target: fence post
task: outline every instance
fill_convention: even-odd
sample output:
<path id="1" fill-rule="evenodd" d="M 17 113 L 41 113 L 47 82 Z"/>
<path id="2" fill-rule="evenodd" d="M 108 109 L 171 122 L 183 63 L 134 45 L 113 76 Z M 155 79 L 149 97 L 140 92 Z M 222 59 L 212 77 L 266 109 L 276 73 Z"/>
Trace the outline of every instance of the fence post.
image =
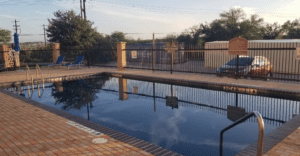
<path id="1" fill-rule="evenodd" d="M 126 50 L 125 52 L 126 46 L 126 42 L 118 42 L 117 45 L 117 57 L 118 67 L 118 71 L 123 71 L 126 69 L 123 67 L 126 67 Z"/>
<path id="2" fill-rule="evenodd" d="M 7 68 L 9 65 L 8 48 L 8 46 L 6 45 L 1 45 L 2 57 L 3 61 L 2 59 L 5 68 Z"/>
<path id="3" fill-rule="evenodd" d="M 53 54 L 53 64 L 55 64 L 56 63 L 57 59 L 60 55 L 60 49 L 59 51 L 60 47 L 60 43 L 54 43 L 52 44 Z"/>
<path id="4" fill-rule="evenodd" d="M 155 50 L 154 52 L 155 45 L 154 32 L 153 34 L 153 39 L 152 43 L 153 41 L 152 46 L 152 70 L 154 73 L 155 63 Z"/>
<path id="5" fill-rule="evenodd" d="M 237 62 L 236 75 L 236 79 L 238 79 L 239 71 L 239 55 L 237 55 Z"/>
<path id="6" fill-rule="evenodd" d="M 171 75 L 173 72 L 173 53 L 171 53 Z"/>

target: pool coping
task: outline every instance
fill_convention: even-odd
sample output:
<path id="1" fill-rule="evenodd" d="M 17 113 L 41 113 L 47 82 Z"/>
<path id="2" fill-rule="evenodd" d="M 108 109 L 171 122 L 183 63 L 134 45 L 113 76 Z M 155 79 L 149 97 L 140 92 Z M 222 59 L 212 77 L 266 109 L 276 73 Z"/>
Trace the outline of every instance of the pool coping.
<path id="1" fill-rule="evenodd" d="M 164 148 L 149 143 L 125 134 L 120 132 L 115 131 L 87 120 L 48 106 L 44 105 L 40 103 L 26 98 L 10 92 L 0 89 L 0 92 L 4 93 L 18 99 L 35 106 L 75 122 L 79 121 L 78 123 L 90 128 L 94 129 L 104 133 L 104 134 L 109 133 L 108 135 L 115 139 L 119 140 L 138 148 L 142 149 L 150 153 L 153 152 L 163 152 L 154 155 L 159 155 L 163 153 L 168 155 L 170 154 L 164 153 L 169 150 L 161 150 Z M 273 89 L 251 86 L 243 86 L 235 84 L 212 83 L 200 81 L 185 80 L 178 78 L 175 79 L 171 78 L 165 78 L 153 76 L 131 75 L 131 74 L 116 72 L 98 72 L 100 73 L 79 74 L 75 75 L 61 76 L 46 78 L 49 80 L 46 82 L 53 82 L 67 80 L 72 80 L 88 78 L 95 78 L 99 76 L 108 76 L 125 78 L 146 81 L 179 85 L 195 87 L 204 87 L 204 89 L 208 87 L 212 89 L 211 87 L 217 88 L 217 90 L 221 91 L 225 91 L 223 87 L 219 87 L 222 85 L 227 86 L 232 86 L 244 88 L 255 88 L 259 90 L 263 93 L 267 90 L 271 90 Z M 264 142 L 263 153 L 266 153 L 268 151 L 297 129 L 300 125 L 300 113 L 279 127 L 275 129 L 269 133 L 264 137 Z M 256 155 L 257 149 L 257 141 L 256 143 L 251 144 L 236 154 L 237 156 Z M 278 92 L 284 93 L 283 96 L 291 96 L 288 94 L 293 94 L 299 96 L 298 92 L 289 91 L 278 89 L 274 90 Z M 14 82 L 7 82 L 3 83 L 0 83 L 0 87 L 4 84 L 14 85 Z M 35 80 L 35 83 L 39 83 L 39 80 Z M 174 153 L 172 155 L 178 155 L 180 154 Z M 228 91 L 231 92 L 237 92 L 235 91 Z M 125 142 L 126 140 L 130 142 Z M 87 122 L 86 124 L 83 122 Z"/>
<path id="2" fill-rule="evenodd" d="M 3 89 L 0 89 L 0 93 L 2 93 L 29 104 L 59 116 L 87 127 L 94 130 L 98 131 L 114 139 L 118 140 L 135 147 L 140 149 L 157 156 L 182 156 L 182 155 L 161 147 L 155 144 L 150 143 L 145 141 L 126 134 L 121 132 L 116 131 L 110 128 L 108 128 L 104 126 L 93 122 L 86 119 L 82 118 L 52 107 L 50 106 L 45 105 L 41 103 L 10 92 Z"/>
<path id="3" fill-rule="evenodd" d="M 297 115 L 283 124 L 279 127 L 268 133 L 264 138 L 263 150 L 263 154 L 267 153 L 270 150 L 277 144 L 283 140 L 289 135 L 299 128 L 300 126 L 300 115 Z M 257 142 L 254 143 L 248 146 L 238 153 L 237 152 L 236 156 L 246 156 L 257 155 Z"/>

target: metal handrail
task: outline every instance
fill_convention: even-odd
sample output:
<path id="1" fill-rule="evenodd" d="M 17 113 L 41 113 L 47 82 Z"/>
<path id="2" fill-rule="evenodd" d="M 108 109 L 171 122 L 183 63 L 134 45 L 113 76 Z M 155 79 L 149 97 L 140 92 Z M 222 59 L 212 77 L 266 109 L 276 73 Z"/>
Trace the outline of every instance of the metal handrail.
<path id="1" fill-rule="evenodd" d="M 29 73 L 32 78 L 32 75 L 30 74 L 30 70 L 27 64 L 26 67 L 26 80 L 30 80 L 28 79 Z"/>
<path id="2" fill-rule="evenodd" d="M 28 94 L 28 98 L 31 99 L 33 94 L 34 89 L 30 90 L 29 86 L 27 86 L 28 88 L 28 92 L 27 90 Z M 31 94 L 30 92 L 31 90 Z"/>
<path id="3" fill-rule="evenodd" d="M 36 64 L 36 76 L 38 80 L 38 71 L 39 71 L 42 78 L 41 77 L 42 81 L 43 89 L 44 91 L 44 77 L 38 64 Z"/>
<path id="4" fill-rule="evenodd" d="M 223 139 L 223 133 L 233 127 L 243 122 L 253 116 L 256 116 L 258 121 L 259 127 L 258 145 L 257 150 L 257 156 L 262 156 L 263 152 L 263 146 L 264 130 L 264 122 L 262 117 L 260 113 L 256 111 L 254 111 L 241 118 L 229 126 L 223 129 L 220 133 L 220 156 L 222 156 Z"/>
<path id="5" fill-rule="evenodd" d="M 43 79 L 43 75 L 40 68 L 38 64 L 36 64 L 36 76 L 38 79 L 38 71 L 40 71 L 40 75 L 42 76 Z"/>
<path id="6" fill-rule="evenodd" d="M 43 94 L 44 90 L 44 82 L 43 85 L 42 93 L 40 95 L 39 83 L 38 86 L 38 94 L 39 98 L 41 98 Z"/>

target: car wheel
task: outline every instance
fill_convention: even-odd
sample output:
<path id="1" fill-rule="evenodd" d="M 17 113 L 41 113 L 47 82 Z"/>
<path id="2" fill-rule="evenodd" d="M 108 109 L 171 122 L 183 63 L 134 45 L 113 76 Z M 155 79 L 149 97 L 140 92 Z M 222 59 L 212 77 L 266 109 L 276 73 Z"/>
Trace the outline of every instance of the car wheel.
<path id="1" fill-rule="evenodd" d="M 265 80 L 268 81 L 269 81 L 272 75 L 270 72 L 268 73 L 267 74 Z"/>
<path id="2" fill-rule="evenodd" d="M 250 78 L 251 74 L 252 73 L 248 73 L 245 78 L 249 80 L 251 80 L 251 76 Z"/>

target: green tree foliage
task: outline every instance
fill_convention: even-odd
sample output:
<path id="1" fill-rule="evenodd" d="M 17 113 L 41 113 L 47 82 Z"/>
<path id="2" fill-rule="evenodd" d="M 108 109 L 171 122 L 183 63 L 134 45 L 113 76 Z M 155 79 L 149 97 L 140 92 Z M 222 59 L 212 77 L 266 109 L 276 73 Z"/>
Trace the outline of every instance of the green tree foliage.
<path id="1" fill-rule="evenodd" d="M 89 50 L 75 50 L 78 49 L 90 49 L 95 45 L 97 41 L 104 37 L 97 32 L 96 28 L 92 28 L 93 22 L 81 18 L 79 14 L 76 14 L 74 10 L 63 11 L 58 11 L 54 12 L 55 19 L 48 19 L 49 25 L 47 29 L 46 28 L 48 38 L 50 42 L 60 43 L 61 55 L 66 56 L 66 61 L 74 61 L 78 55 L 83 55 L 86 60 L 90 63 L 90 61 L 94 62 L 98 60 L 101 54 L 101 51 Z M 92 57 L 97 56 L 99 57 Z"/>
<path id="2" fill-rule="evenodd" d="M 192 36 L 189 34 L 182 34 L 178 36 L 177 39 L 178 42 L 183 42 L 187 44 L 192 44 L 193 40 L 192 42 Z"/>
<path id="3" fill-rule="evenodd" d="M 283 24 L 282 27 L 281 31 L 287 34 L 284 36 L 282 37 L 286 39 L 291 39 L 300 38 L 300 19 L 297 19 L 292 22 L 288 21 Z"/>
<path id="4" fill-rule="evenodd" d="M 57 18 L 52 19 L 48 19 L 49 25 L 47 29 L 46 28 L 48 38 L 50 42 L 54 42 L 59 43 L 62 48 L 75 49 L 80 49 L 91 47 L 95 44 L 97 39 L 99 39 L 101 35 L 96 31 L 96 28 L 92 28 L 93 22 L 86 20 L 83 19 L 72 10 L 68 11 L 59 11 L 61 10 L 54 12 L 54 16 Z"/>
<path id="5" fill-rule="evenodd" d="M 203 44 L 203 41 L 204 40 L 205 42 L 212 41 L 216 41 L 229 40 L 233 38 L 238 37 L 240 36 L 249 40 L 258 39 L 262 39 L 264 34 L 263 19 L 258 17 L 257 15 L 251 15 L 250 19 L 246 19 L 246 16 L 243 10 L 238 8 L 239 9 L 231 9 L 227 12 L 220 14 L 220 19 L 215 20 L 209 24 L 200 24 L 200 28 L 198 30 L 196 34 L 197 40 L 202 39 L 204 39 L 203 40 L 199 42 L 195 40 L 194 44 Z M 200 36 L 204 36 L 203 37 L 199 37 Z"/>
<path id="6" fill-rule="evenodd" d="M 3 42 L 1 43 L 7 44 L 11 41 L 12 37 L 11 36 L 11 31 L 9 30 L 1 29 L 0 27 L 0 43 Z"/>
<path id="7" fill-rule="evenodd" d="M 279 35 L 281 31 L 281 26 L 276 22 L 273 24 L 267 24 L 264 29 L 264 34 L 263 39 L 274 39 L 278 38 Z"/>
<path id="8" fill-rule="evenodd" d="M 254 40 L 263 39 L 264 33 L 263 19 L 258 17 L 257 15 L 251 15 L 250 20 L 246 19 L 241 22 L 240 25 L 240 32 L 239 36 L 240 36 L 247 39 L 248 40 Z M 236 35 L 235 37 L 237 37 Z"/>

